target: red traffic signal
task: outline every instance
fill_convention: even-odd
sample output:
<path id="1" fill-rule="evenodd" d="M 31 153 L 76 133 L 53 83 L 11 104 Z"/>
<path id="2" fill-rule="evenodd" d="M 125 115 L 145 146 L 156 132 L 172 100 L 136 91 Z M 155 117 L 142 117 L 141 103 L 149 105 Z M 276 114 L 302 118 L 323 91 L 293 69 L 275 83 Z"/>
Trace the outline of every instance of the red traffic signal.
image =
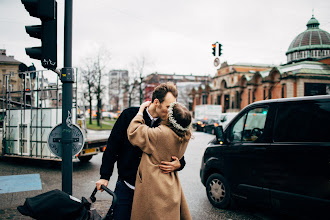
<path id="1" fill-rule="evenodd" d="M 213 56 L 216 56 L 216 44 L 212 44 L 212 52 Z"/>

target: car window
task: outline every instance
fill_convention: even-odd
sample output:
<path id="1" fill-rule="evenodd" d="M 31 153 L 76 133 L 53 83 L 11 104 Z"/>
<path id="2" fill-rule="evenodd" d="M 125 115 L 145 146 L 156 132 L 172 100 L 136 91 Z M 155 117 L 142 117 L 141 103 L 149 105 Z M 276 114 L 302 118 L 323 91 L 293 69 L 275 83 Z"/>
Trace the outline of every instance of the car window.
<path id="1" fill-rule="evenodd" d="M 278 108 L 277 113 L 276 120 L 274 128 L 274 141 L 277 142 L 330 142 L 330 137 L 329 133 L 330 129 L 330 102 L 321 102 L 311 101 L 309 102 L 285 103 L 281 103 Z"/>
<path id="2" fill-rule="evenodd" d="M 240 142 L 242 139 L 243 127 L 246 117 L 247 114 L 244 114 L 232 127 L 230 138 L 231 141 L 236 142 Z"/>
<path id="3" fill-rule="evenodd" d="M 233 142 L 253 142 L 258 140 L 263 133 L 266 121 L 268 111 L 268 107 L 262 107 L 258 108 L 252 109 L 242 116 L 232 127 L 232 129 L 230 135 L 230 140 Z"/>

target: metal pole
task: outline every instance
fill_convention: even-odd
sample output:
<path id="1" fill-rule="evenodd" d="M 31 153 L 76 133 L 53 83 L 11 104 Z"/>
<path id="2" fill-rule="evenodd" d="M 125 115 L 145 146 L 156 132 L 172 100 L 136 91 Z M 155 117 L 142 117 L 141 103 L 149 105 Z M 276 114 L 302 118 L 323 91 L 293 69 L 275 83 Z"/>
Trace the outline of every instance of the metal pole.
<path id="1" fill-rule="evenodd" d="M 65 0 L 64 42 L 64 67 L 61 73 L 61 80 L 63 84 L 62 91 L 62 149 L 62 191 L 72 195 L 72 174 L 73 170 L 72 159 L 72 103 L 72 94 L 73 96 L 72 87 L 73 80 L 72 67 L 72 8 L 72 0 Z"/>

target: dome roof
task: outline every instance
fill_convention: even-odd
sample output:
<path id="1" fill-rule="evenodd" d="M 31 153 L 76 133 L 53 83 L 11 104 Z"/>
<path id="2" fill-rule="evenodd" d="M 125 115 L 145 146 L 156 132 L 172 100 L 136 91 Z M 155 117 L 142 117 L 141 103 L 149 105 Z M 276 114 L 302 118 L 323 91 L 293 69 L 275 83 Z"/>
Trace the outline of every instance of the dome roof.
<path id="1" fill-rule="evenodd" d="M 320 24 L 317 19 L 315 19 L 313 15 L 312 17 L 308 22 L 306 26 L 307 26 L 307 30 L 299 34 L 292 42 L 289 47 L 287 52 L 285 53 L 288 54 L 294 52 L 303 51 L 313 49 L 330 49 L 330 34 L 326 31 L 318 28 Z"/>
<path id="2" fill-rule="evenodd" d="M 317 25 L 317 28 L 320 24 L 316 18 L 314 18 L 314 14 L 312 17 L 308 22 L 306 26 L 309 27 L 310 26 L 311 27 L 315 25 Z"/>

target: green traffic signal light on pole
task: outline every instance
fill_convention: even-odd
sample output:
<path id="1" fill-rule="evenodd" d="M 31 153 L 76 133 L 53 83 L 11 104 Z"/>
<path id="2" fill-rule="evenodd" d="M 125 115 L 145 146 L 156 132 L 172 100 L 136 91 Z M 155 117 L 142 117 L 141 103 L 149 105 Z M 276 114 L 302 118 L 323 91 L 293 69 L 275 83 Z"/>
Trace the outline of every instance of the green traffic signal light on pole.
<path id="1" fill-rule="evenodd" d="M 220 57 L 222 54 L 222 44 L 219 44 L 218 48 L 219 54 Z"/>

